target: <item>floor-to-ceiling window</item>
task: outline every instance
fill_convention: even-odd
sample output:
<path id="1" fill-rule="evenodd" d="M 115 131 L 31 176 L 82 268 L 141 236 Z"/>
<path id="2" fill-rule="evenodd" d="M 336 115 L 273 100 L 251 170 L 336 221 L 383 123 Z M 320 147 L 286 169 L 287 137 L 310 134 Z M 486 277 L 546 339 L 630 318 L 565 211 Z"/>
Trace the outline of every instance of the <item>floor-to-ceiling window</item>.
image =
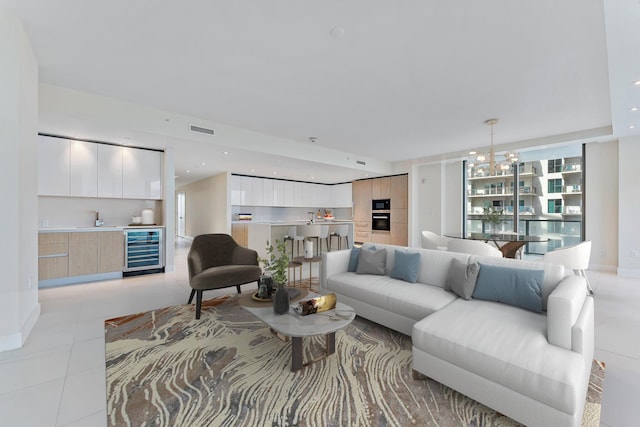
<path id="1" fill-rule="evenodd" d="M 487 162 L 467 161 L 466 180 L 466 232 L 480 232 L 488 230 L 488 224 L 482 219 L 487 209 L 502 211 L 503 221 L 499 228 L 503 231 L 512 231 L 517 228 L 518 233 L 544 236 L 550 240 L 543 243 L 529 243 L 525 252 L 541 254 L 558 247 L 574 245 L 582 240 L 584 170 L 581 144 L 576 144 L 544 149 L 521 151 L 515 164 L 498 163 L 501 155 L 495 154 L 496 163 L 492 169 Z M 514 197 L 514 176 L 517 176 L 518 197 Z M 514 227 L 514 210 L 518 211 L 518 227 Z"/>

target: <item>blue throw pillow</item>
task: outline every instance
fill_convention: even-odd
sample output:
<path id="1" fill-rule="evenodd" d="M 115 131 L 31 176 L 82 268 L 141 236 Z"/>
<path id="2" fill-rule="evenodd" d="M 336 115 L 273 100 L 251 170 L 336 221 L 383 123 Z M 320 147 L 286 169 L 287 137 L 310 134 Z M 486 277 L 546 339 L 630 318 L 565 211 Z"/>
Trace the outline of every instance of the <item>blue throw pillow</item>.
<path id="1" fill-rule="evenodd" d="M 359 257 L 360 248 L 354 246 L 351 250 L 350 258 L 348 268 L 348 272 L 356 272 L 358 263 Z"/>
<path id="2" fill-rule="evenodd" d="M 403 251 L 396 249 L 395 252 L 395 262 L 390 274 L 390 277 L 413 283 L 417 282 L 420 262 L 420 253 Z"/>
<path id="3" fill-rule="evenodd" d="M 544 278 L 544 270 L 535 270 L 488 265 L 480 263 L 480 269 L 472 297 L 476 299 L 500 302 L 529 310 L 538 313 L 542 312 L 542 285 Z"/>

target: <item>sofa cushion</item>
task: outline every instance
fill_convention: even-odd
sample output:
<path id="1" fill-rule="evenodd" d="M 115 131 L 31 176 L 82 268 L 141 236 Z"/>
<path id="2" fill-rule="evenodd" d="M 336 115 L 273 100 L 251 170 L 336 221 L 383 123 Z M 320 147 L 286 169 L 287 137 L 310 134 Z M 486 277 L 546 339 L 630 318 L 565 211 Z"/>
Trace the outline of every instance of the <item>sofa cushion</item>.
<path id="1" fill-rule="evenodd" d="M 413 326 L 412 339 L 413 346 L 421 350 L 538 401 L 569 414 L 573 414 L 582 398 L 578 396 L 581 381 L 580 375 L 586 369 L 585 362 L 580 354 L 548 343 L 546 335 L 546 314 L 540 314 L 503 304 L 488 301 L 456 299 L 449 305 L 418 322 Z"/>
<path id="2" fill-rule="evenodd" d="M 544 270 L 536 270 L 487 265 L 480 262 L 480 267 L 474 291 L 472 295 L 474 299 L 478 299 L 499 302 L 530 310 L 539 313 L 542 311 L 542 304 L 541 287 L 544 277 Z"/>
<path id="3" fill-rule="evenodd" d="M 470 255 L 466 254 L 436 250 L 417 248 L 411 248 L 411 250 L 420 253 L 421 257 L 417 281 L 423 283 L 443 288 L 448 274 L 450 263 L 453 258 L 468 263 Z M 402 250 L 407 250 L 407 247 L 393 245 L 389 245 L 365 243 L 362 247 L 367 248 L 375 247 L 387 249 L 387 259 L 386 268 L 390 272 L 395 264 L 395 249 Z"/>
<path id="4" fill-rule="evenodd" d="M 387 276 L 367 275 L 360 275 L 353 273 L 346 272 L 332 275 L 326 279 L 327 289 L 332 292 L 408 317 L 417 321 L 440 309 L 456 299 L 456 295 L 441 288 L 419 283 L 410 283 Z"/>
<path id="5" fill-rule="evenodd" d="M 474 290 L 476 285 L 476 281 L 479 270 L 479 264 L 477 263 L 467 264 L 457 259 L 452 259 L 449 271 L 444 287 L 445 290 L 450 290 L 459 296 L 467 300 L 471 299 Z"/>
<path id="6" fill-rule="evenodd" d="M 477 262 L 489 265 L 503 266 L 515 268 L 520 268 L 541 270 L 545 270 L 544 279 L 542 285 L 542 308 L 544 312 L 547 308 L 547 301 L 550 294 L 556 287 L 564 277 L 574 274 L 570 271 L 565 269 L 562 265 L 558 265 L 532 261 L 504 258 L 477 256 L 472 255 L 468 262 Z"/>
<path id="7" fill-rule="evenodd" d="M 361 249 L 357 247 L 353 247 L 351 250 L 349 262 L 347 271 L 352 272 L 356 272 L 358 264 L 359 254 Z"/>
<path id="8" fill-rule="evenodd" d="M 411 252 L 395 249 L 395 261 L 390 273 L 390 277 L 413 283 L 417 281 L 418 274 L 421 256 L 419 252 Z"/>
<path id="9" fill-rule="evenodd" d="M 256 265 L 225 265 L 223 266 L 211 267 L 192 277 L 190 281 L 190 286 L 196 290 L 208 290 L 220 288 L 257 281 L 262 272 L 261 268 Z"/>
<path id="10" fill-rule="evenodd" d="M 372 249 L 362 248 L 359 253 L 358 264 L 356 271 L 357 274 L 363 274 L 384 275 L 386 270 L 385 269 L 387 256 L 387 252 L 385 248 L 377 249 Z"/>

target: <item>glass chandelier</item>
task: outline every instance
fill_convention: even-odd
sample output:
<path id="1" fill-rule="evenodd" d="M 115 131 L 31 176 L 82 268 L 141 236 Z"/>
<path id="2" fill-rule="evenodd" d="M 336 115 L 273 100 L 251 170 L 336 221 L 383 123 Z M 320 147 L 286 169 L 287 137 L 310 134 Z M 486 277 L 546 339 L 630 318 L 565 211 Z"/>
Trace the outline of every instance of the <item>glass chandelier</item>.
<path id="1" fill-rule="evenodd" d="M 489 153 L 479 153 L 475 151 L 468 152 L 471 155 L 475 157 L 468 166 L 474 167 L 478 164 L 488 163 L 489 167 L 489 176 L 495 175 L 497 170 L 505 172 L 511 168 L 512 164 L 517 163 L 519 157 L 517 152 L 507 152 L 503 154 L 504 160 L 500 161 L 496 161 L 493 137 L 493 127 L 499 120 L 495 118 L 485 120 L 485 124 L 490 126 L 490 148 Z"/>

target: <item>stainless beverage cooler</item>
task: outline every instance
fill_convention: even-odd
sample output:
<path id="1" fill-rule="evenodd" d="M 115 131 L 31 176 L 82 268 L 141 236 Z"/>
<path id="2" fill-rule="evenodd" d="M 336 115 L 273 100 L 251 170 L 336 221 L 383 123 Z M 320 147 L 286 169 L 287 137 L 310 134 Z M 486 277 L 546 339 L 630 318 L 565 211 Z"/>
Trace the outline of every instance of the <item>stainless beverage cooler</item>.
<path id="1" fill-rule="evenodd" d="M 160 272 L 164 272 L 164 255 L 163 228 L 149 228 L 137 229 L 125 229 L 125 265 L 123 271 L 123 276 Z"/>

